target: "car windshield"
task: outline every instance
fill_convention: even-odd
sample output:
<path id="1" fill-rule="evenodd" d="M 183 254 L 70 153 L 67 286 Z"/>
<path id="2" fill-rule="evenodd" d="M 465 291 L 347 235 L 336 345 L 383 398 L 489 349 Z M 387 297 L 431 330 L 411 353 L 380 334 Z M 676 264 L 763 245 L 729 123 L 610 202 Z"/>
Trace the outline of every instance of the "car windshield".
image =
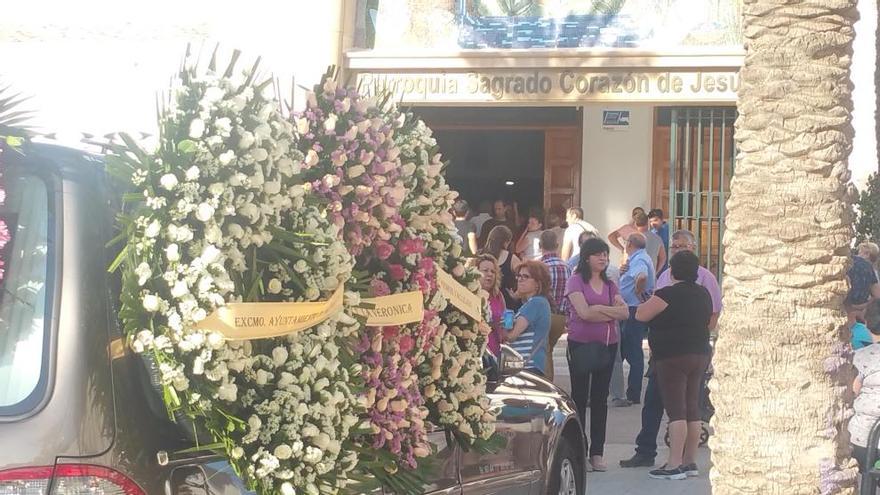
<path id="1" fill-rule="evenodd" d="M 49 227 L 50 210 L 47 183 L 38 176 L 4 174 L 3 181 L 6 191 L 6 202 L 0 209 L 0 218 L 6 223 L 11 239 L 0 252 L 3 274 L 0 284 L 0 415 L 18 414 L 40 395 L 41 384 L 45 383 L 46 349 L 46 336 L 49 319 L 47 297 L 48 258 L 50 242 Z"/>

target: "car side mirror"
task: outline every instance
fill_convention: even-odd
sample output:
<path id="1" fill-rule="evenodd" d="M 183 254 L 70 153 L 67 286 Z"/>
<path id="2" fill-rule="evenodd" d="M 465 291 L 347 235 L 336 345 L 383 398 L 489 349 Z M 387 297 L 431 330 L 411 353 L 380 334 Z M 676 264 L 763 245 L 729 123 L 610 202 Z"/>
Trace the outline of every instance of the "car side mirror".
<path id="1" fill-rule="evenodd" d="M 525 362 L 523 356 L 508 345 L 501 345 L 501 350 L 499 358 L 499 368 L 501 377 L 505 377 L 514 375 L 524 369 Z"/>

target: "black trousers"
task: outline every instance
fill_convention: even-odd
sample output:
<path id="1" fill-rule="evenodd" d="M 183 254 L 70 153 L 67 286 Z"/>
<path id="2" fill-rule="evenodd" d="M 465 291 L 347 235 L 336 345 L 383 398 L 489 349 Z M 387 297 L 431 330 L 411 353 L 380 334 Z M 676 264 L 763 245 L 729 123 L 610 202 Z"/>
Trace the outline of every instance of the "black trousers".
<path id="1" fill-rule="evenodd" d="M 569 353 L 568 358 L 572 390 L 572 398 L 576 405 L 578 415 L 585 430 L 589 432 L 587 436 L 587 442 L 590 456 L 599 455 L 604 455 L 604 449 L 606 434 L 608 406 L 607 401 L 610 390 L 610 384 L 614 363 L 613 358 L 606 368 L 593 373 L 576 373 L 575 370 L 582 367 L 572 362 L 573 354 Z M 572 341 L 568 341 L 569 350 L 574 350 L 579 346 L 585 344 Z M 616 355 L 618 343 L 610 344 L 611 355 Z M 588 401 L 590 409 L 590 421 L 586 422 L 586 410 Z"/>

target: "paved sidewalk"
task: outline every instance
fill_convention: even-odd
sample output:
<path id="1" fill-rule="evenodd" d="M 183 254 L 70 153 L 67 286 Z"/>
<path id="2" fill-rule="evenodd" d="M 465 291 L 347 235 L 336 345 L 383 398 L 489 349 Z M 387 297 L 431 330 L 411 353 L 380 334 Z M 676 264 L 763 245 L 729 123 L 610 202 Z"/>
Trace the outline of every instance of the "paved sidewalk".
<path id="1" fill-rule="evenodd" d="M 608 425 L 605 456 L 609 469 L 606 473 L 588 473 L 587 495 L 709 495 L 711 491 L 708 475 L 708 469 L 710 465 L 710 455 L 707 447 L 701 447 L 698 456 L 699 477 L 678 481 L 656 480 L 647 477 L 651 468 L 619 468 L 619 461 L 630 457 L 634 452 L 634 442 L 641 425 L 641 405 L 634 406 L 619 408 L 609 407 Z M 563 338 L 554 349 L 554 380 L 562 389 L 569 390 L 570 384 L 565 356 L 566 343 Z M 664 462 L 667 452 L 663 439 L 665 424 L 661 428 L 657 461 L 658 465 Z M 624 363 L 625 374 L 629 367 Z"/>

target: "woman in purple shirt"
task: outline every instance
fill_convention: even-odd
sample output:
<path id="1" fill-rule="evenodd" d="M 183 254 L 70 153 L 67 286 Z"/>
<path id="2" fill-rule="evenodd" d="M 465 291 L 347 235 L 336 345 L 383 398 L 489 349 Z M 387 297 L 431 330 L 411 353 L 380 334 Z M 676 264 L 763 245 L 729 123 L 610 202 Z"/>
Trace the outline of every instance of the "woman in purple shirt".
<path id="1" fill-rule="evenodd" d="M 590 238 L 581 245 L 580 258 L 573 275 L 568 280 L 564 294 L 570 301 L 568 323 L 569 368 L 571 378 L 572 394 L 580 419 L 586 430 L 586 408 L 588 400 L 590 405 L 589 442 L 590 465 L 594 471 L 604 471 L 608 468 L 603 459 L 607 417 L 607 401 L 614 361 L 619 340 L 616 321 L 626 319 L 629 315 L 627 306 L 613 283 L 609 281 L 606 272 L 609 261 L 609 246 L 599 238 Z M 591 343 L 598 343 L 607 347 L 610 358 L 607 365 L 596 371 L 582 371 L 591 368 L 588 363 L 581 363 L 576 348 Z"/>

